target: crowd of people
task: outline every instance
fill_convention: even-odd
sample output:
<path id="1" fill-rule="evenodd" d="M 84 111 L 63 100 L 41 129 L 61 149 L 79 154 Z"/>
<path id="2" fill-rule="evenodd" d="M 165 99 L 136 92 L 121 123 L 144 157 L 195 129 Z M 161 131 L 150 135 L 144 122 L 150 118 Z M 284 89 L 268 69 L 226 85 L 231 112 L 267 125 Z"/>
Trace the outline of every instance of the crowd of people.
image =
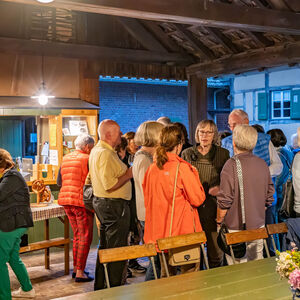
<path id="1" fill-rule="evenodd" d="M 281 129 L 271 129 L 266 134 L 261 126 L 250 126 L 248 116 L 245 111 L 237 109 L 231 112 L 228 118 L 228 125 L 232 133 L 219 133 L 216 124 L 211 120 L 203 120 L 198 124 L 195 134 L 196 145 L 192 146 L 189 142 L 186 128 L 180 123 L 172 123 L 168 117 L 162 117 L 155 121 L 146 121 L 139 126 L 136 132 L 129 132 L 123 135 L 119 126 L 114 120 L 103 120 L 98 127 L 99 142 L 94 145 L 94 139 L 87 135 L 80 135 L 75 142 L 76 150 L 63 158 L 57 182 L 61 186 L 58 203 L 64 207 L 73 231 L 73 271 L 72 276 L 76 282 L 85 282 L 94 280 L 94 290 L 106 288 L 104 269 L 97 256 L 95 278 L 85 271 L 86 263 L 92 239 L 94 216 L 95 214 L 99 237 L 99 249 L 104 249 L 146 243 L 156 243 L 157 239 L 196 232 L 204 230 L 207 238 L 207 252 L 209 267 L 213 268 L 233 263 L 231 257 L 223 254 L 216 241 L 221 224 L 226 224 L 230 232 L 264 227 L 265 225 L 283 221 L 278 213 L 283 201 L 283 185 L 292 176 L 295 195 L 295 203 L 294 208 L 296 217 L 300 217 L 300 156 L 298 152 L 300 143 L 300 129 L 293 141 L 292 148 L 287 146 L 287 139 Z M 0 282 L 1 289 L 9 299 L 9 280 L 6 263 L 9 262 L 20 281 L 21 287 L 13 296 L 33 295 L 34 291 L 18 253 L 20 236 L 25 232 L 26 228 L 33 225 L 29 207 L 28 188 L 15 169 L 9 153 L 1 149 L 0 154 L 0 173 L 4 175 L 0 180 L 0 268 L 1 274 L 5 274 L 5 280 Z M 107 264 L 111 287 L 120 286 L 134 272 L 146 272 L 146 280 L 154 280 L 154 272 L 151 264 L 145 269 L 135 260 Z M 247 244 L 246 256 L 236 261 L 241 262 L 263 258 L 263 241 L 259 240 Z M 83 190 L 86 183 L 91 184 L 93 189 L 93 211 L 86 208 L 83 199 Z M 182 273 L 205 268 L 202 263 L 187 265 L 180 268 L 168 266 L 170 274 Z M 6 190 L 7 184 L 12 190 L 10 181 L 17 181 L 10 195 L 18 195 L 15 205 L 10 204 Z M 158 254 L 155 260 L 157 274 L 164 278 L 166 272 Z M 243 224 L 240 200 L 243 193 L 245 212 L 245 224 Z M 4 222 L 4 217 L 10 218 L 13 213 L 14 219 L 10 223 Z M 239 180 L 242 175 L 243 187 L 242 192 Z M 10 206 L 8 210 L 1 209 L 4 205 Z M 270 252 L 275 251 L 270 243 Z"/>

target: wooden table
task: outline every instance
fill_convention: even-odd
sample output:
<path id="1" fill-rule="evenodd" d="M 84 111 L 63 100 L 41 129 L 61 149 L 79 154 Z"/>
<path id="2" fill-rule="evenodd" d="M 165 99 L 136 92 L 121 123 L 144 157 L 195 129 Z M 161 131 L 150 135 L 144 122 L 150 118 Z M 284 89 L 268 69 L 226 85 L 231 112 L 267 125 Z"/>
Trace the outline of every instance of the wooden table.
<path id="1" fill-rule="evenodd" d="M 70 242 L 69 233 L 69 221 L 62 206 L 55 204 L 51 204 L 45 207 L 37 207 L 31 208 L 34 222 L 39 221 L 44 221 L 44 240 L 38 242 L 32 243 L 20 248 L 20 253 L 35 251 L 45 249 L 45 268 L 50 270 L 50 247 L 64 247 L 64 253 L 65 275 L 69 274 L 69 246 Z M 49 218 L 58 218 L 64 225 L 64 237 L 50 239 Z"/>
<path id="2" fill-rule="evenodd" d="M 235 300 L 239 299 L 258 300 L 291 299 L 292 297 L 287 280 L 280 280 L 278 275 L 275 270 L 276 263 L 274 258 L 267 259 L 213 269 L 161 279 L 153 281 L 119 287 L 66 297 L 57 299 L 90 299 L 88 300 L 113 299 L 127 300 L 136 299 L 151 300 L 162 299 L 199 300 L 222 299 Z"/>

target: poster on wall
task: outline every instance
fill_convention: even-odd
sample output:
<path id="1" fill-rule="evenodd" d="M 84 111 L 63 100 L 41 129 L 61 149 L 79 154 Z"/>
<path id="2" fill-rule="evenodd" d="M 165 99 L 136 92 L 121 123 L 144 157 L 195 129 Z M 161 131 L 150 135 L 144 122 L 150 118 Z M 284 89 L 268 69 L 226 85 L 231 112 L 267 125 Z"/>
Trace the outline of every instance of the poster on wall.
<path id="1" fill-rule="evenodd" d="M 82 134 L 86 134 L 90 133 L 88 131 L 87 122 L 84 120 L 79 120 L 81 121 L 75 120 L 70 120 L 69 123 L 69 130 L 71 135 L 75 135 L 76 136 Z"/>

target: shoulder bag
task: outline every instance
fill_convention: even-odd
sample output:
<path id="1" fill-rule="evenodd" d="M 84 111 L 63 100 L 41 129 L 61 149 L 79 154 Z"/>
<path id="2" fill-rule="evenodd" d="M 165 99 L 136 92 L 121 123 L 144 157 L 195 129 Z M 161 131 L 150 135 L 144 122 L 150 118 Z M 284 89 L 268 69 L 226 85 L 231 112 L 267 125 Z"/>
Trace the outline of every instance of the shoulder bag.
<path id="1" fill-rule="evenodd" d="M 293 161 L 292 164 L 289 169 L 289 176 L 287 181 L 283 185 L 282 193 L 283 197 L 283 200 L 281 208 L 279 210 L 278 214 L 282 219 L 286 219 L 290 218 L 295 217 L 294 204 L 294 192 L 292 178 L 292 169 Z"/>
<path id="2" fill-rule="evenodd" d="M 179 266 L 187 264 L 199 263 L 201 254 L 200 251 L 200 247 L 198 247 L 194 245 L 188 245 L 190 246 L 178 247 L 180 248 L 169 249 L 169 265 L 174 266 Z M 169 236 L 172 236 L 172 229 L 174 212 L 175 200 L 176 188 L 179 169 L 180 163 L 178 163 L 176 171 L 174 187 L 172 205 L 171 220 L 170 227 Z M 195 222 L 194 218 L 193 220 L 194 224 L 194 231 L 196 231 Z"/>
<path id="3" fill-rule="evenodd" d="M 237 170 L 238 182 L 240 193 L 240 197 L 241 207 L 242 217 L 243 229 L 246 229 L 245 211 L 244 204 L 244 195 L 243 178 L 241 165 L 240 161 L 237 157 L 233 158 L 235 159 Z M 231 255 L 230 251 L 230 247 L 226 242 L 225 234 L 229 232 L 227 227 L 223 222 L 220 229 L 220 230 L 218 234 L 217 241 L 219 248 L 225 253 L 229 255 Z M 246 243 L 239 243 L 232 245 L 232 247 L 235 258 L 241 258 L 245 256 L 246 252 Z"/>
<path id="4" fill-rule="evenodd" d="M 83 201 L 86 209 L 93 211 L 93 199 L 94 197 L 92 185 L 89 185 L 85 184 L 83 190 Z"/>

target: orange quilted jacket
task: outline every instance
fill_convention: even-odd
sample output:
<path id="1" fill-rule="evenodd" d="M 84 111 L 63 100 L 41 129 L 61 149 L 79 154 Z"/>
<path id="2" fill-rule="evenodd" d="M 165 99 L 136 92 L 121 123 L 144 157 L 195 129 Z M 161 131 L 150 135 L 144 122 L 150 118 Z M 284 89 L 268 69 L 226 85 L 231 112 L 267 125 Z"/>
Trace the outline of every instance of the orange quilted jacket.
<path id="1" fill-rule="evenodd" d="M 84 207 L 83 198 L 83 188 L 88 172 L 88 163 L 89 155 L 80 150 L 76 150 L 70 153 L 63 157 L 62 165 L 61 166 L 62 186 L 60 190 L 58 201 L 58 205 L 71 205 L 75 206 Z"/>

